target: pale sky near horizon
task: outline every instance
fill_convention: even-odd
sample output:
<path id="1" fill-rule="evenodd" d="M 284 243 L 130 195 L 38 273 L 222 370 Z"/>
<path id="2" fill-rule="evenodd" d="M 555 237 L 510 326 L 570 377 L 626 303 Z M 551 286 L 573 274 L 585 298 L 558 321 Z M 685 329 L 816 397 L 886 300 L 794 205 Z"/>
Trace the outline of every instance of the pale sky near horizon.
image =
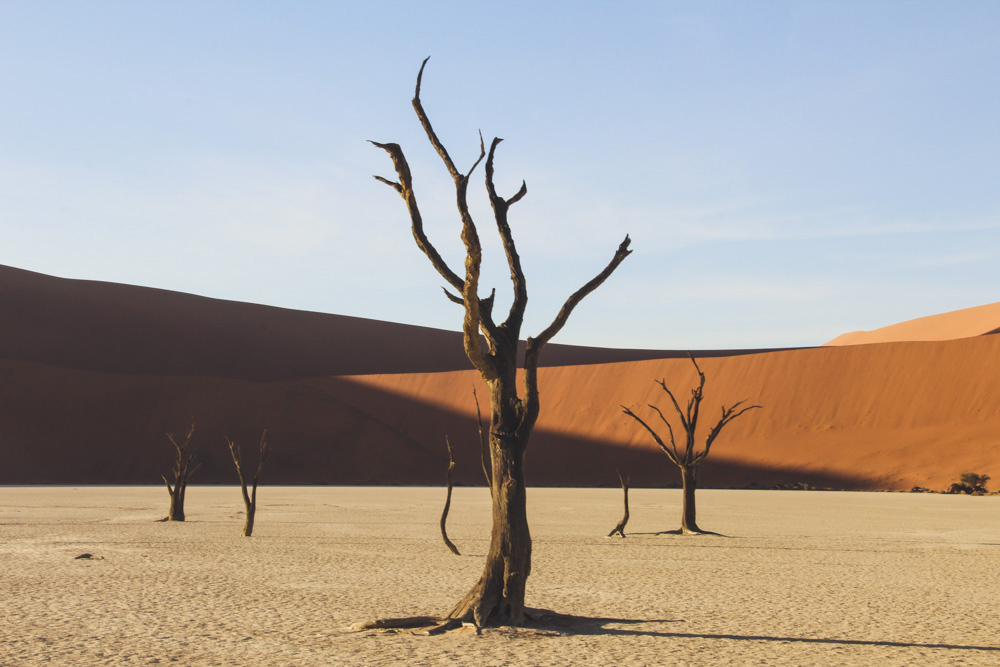
<path id="1" fill-rule="evenodd" d="M 429 237 L 460 274 L 463 258 L 451 180 L 425 138 L 409 103 L 420 61 L 429 55 L 421 99 L 451 156 L 463 171 L 478 157 L 478 133 L 505 138 L 496 159 L 497 188 L 509 197 L 525 179 L 529 194 L 511 209 L 510 220 L 527 275 L 530 303 L 523 335 L 536 334 L 550 322 L 567 296 L 603 268 L 627 232 L 635 252 L 606 283 L 580 305 L 555 343 L 678 349 L 816 345 L 843 333 L 1000 300 L 1000 2 L 221 2 L 61 2 L 0 0 L 0 263 L 62 277 L 129 283 L 235 300 L 458 330 L 462 311 L 442 297 L 440 279 L 413 243 L 404 202 L 371 175 L 395 176 L 389 158 L 365 140 L 398 142 L 409 158 Z M 509 305 L 507 269 L 495 235 L 480 168 L 469 191 L 486 252 L 483 285 L 498 287 L 498 314 Z"/>

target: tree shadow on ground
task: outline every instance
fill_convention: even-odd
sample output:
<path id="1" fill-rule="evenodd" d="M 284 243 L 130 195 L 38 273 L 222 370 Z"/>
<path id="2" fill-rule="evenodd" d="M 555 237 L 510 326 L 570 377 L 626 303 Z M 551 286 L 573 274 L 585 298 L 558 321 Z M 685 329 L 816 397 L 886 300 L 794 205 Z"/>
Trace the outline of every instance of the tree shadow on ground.
<path id="1" fill-rule="evenodd" d="M 639 629 L 626 629 L 611 626 L 625 625 L 634 626 L 645 624 L 684 623 L 684 619 L 630 619 L 607 617 L 595 617 L 556 613 L 548 610 L 532 609 L 527 611 L 530 617 L 525 629 L 543 634 L 566 635 L 617 635 L 640 636 L 656 636 L 662 633 L 646 631 Z"/>
<path id="2" fill-rule="evenodd" d="M 628 535 L 650 535 L 654 536 L 667 535 L 673 535 L 693 537 L 702 536 L 712 536 L 726 538 L 728 539 L 732 537 L 730 536 L 711 531 L 684 532 L 682 529 L 675 529 L 671 530 L 654 532 L 629 532 Z"/>
<path id="3" fill-rule="evenodd" d="M 937 643 L 903 642 L 886 640 L 863 640 L 836 638 L 808 637 L 671 632 L 633 627 L 647 624 L 684 623 L 684 619 L 628 619 L 603 617 L 576 616 L 535 609 L 530 611 L 535 619 L 526 626 L 543 634 L 576 635 L 605 635 L 665 637 L 681 639 L 709 639 L 720 640 L 817 644 L 933 649 L 966 650 L 993 652 L 1000 652 L 1000 646 L 989 646 Z"/>
<path id="4" fill-rule="evenodd" d="M 692 633 L 660 632 L 645 632 L 622 630 L 614 634 L 638 634 L 662 637 L 697 639 L 713 639 L 749 641 L 804 643 L 824 644 L 854 646 L 874 646 L 908 648 L 966 650 L 971 650 L 993 652 L 1000 652 L 1000 646 L 984 646 L 938 643 L 903 642 L 884 640 L 859 640 L 835 638 L 795 637 L 777 636 Z"/>
<path id="5" fill-rule="evenodd" d="M 1000 652 L 1000 646 L 985 646 L 958 644 L 907 642 L 884 640 L 864 640 L 839 638 L 673 632 L 635 627 L 650 624 L 685 623 L 685 619 L 633 619 L 563 614 L 544 609 L 525 609 L 526 624 L 519 628 L 506 627 L 476 628 L 471 624 L 455 623 L 446 629 L 440 626 L 446 619 L 425 616 L 383 620 L 354 626 L 347 631 L 378 630 L 395 633 L 403 631 L 426 635 L 447 633 L 472 634 L 476 635 L 498 633 L 545 637 L 572 636 L 637 636 L 682 639 L 700 639 L 757 642 L 769 642 L 930 649 L 963 650 L 990 652 Z M 436 626 L 435 630 L 427 631 L 431 626 Z"/>

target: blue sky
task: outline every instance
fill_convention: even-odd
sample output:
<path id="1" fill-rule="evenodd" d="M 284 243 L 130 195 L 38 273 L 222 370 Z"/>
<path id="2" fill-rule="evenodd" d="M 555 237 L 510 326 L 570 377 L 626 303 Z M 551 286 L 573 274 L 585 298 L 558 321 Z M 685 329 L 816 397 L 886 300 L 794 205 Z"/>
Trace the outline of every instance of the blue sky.
<path id="1" fill-rule="evenodd" d="M 59 2 L 0 0 L 0 263 L 64 277 L 122 282 L 278 306 L 458 329 L 462 312 L 441 296 L 441 280 L 413 243 L 403 201 L 371 175 L 392 176 L 391 163 L 367 139 L 401 143 L 410 161 L 428 234 L 457 271 L 463 262 L 452 184 L 409 107 L 420 61 L 430 54 L 421 99 L 459 168 L 470 167 L 478 153 L 478 133 L 505 138 L 496 159 L 498 189 L 510 196 L 525 179 L 529 195 L 511 210 L 511 222 L 527 274 L 530 299 L 524 335 L 544 329 L 569 294 L 603 268 L 627 232 L 635 252 L 606 284 L 581 304 L 556 342 L 622 347 L 685 348 L 767 347 L 817 344 L 849 331 L 1000 301 L 1000 2 L 159 2 Z M 483 282 L 508 298 L 507 270 L 492 225 L 480 170 L 469 191 L 487 253 Z"/>

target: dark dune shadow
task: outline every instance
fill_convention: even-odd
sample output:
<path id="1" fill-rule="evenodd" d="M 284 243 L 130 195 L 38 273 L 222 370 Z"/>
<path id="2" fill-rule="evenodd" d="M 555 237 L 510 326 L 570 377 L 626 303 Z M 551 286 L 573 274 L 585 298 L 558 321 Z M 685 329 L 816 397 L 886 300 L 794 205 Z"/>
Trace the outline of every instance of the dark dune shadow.
<path id="1" fill-rule="evenodd" d="M 210 298 L 167 290 L 97 281 L 67 279 L 0 265 L 0 312 L 6 328 L 0 342 L 0 358 L 72 369 L 132 375 L 183 375 L 264 381 L 299 379 L 319 376 L 439 372 L 470 369 L 460 332 L 339 315 L 304 311 Z M 555 344 L 548 345 L 541 366 L 607 363 L 687 356 L 687 352 L 640 349 L 617 349 Z M 697 351 L 698 356 L 730 356 L 753 353 L 761 350 Z"/>
<path id="2" fill-rule="evenodd" d="M 675 466 L 658 450 L 625 446 L 613 441 L 592 439 L 538 428 L 533 433 L 527 456 L 527 482 L 532 486 L 618 487 L 615 468 L 630 471 L 632 486 L 658 488 L 679 482 L 679 475 Z M 440 459 L 445 456 L 444 437 L 448 434 L 456 448 L 455 480 L 458 485 L 482 485 L 476 418 L 402 395 L 393 394 L 347 378 L 324 378 L 313 381 L 332 396 L 365 412 L 375 421 L 405 432 L 406 436 L 418 442 L 436 457 L 430 484 L 441 484 Z M 875 482 L 860 475 L 851 477 L 787 468 L 757 466 L 729 461 L 718 457 L 706 459 L 699 472 L 699 488 L 763 488 L 780 485 L 805 484 L 813 488 L 844 489 L 876 488 Z"/>
<path id="3" fill-rule="evenodd" d="M 231 460 L 223 442 L 227 436 L 238 442 L 256 442 L 265 426 L 275 451 L 268 464 L 267 484 L 342 485 L 443 485 L 444 438 L 448 434 L 456 449 L 455 486 L 482 486 L 482 475 L 476 418 L 339 377 L 263 382 L 208 377 L 122 375 L 75 370 L 0 359 L 0 423 L 4 424 L 5 465 L 0 470 L 0 484 L 159 484 L 172 459 L 165 433 L 183 430 L 193 421 L 197 424 L 192 443 L 202 465 L 190 482 L 194 485 L 235 483 Z M 676 470 L 661 452 L 537 429 L 528 452 L 528 484 L 533 486 L 616 487 L 615 468 L 631 471 L 633 487 L 662 487 L 678 480 Z M 815 488 L 871 489 L 872 480 L 734 463 L 720 458 L 705 461 L 700 478 L 702 488 L 741 488 L 806 483 Z"/>

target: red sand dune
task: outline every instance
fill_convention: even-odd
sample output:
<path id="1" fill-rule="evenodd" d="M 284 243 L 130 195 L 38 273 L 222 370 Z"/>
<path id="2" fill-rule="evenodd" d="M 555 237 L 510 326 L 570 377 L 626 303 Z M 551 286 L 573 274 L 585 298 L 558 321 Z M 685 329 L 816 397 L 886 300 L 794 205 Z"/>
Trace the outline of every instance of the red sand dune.
<path id="1" fill-rule="evenodd" d="M 870 331 L 857 331 L 843 334 L 824 344 L 830 346 L 909 341 L 934 341 L 959 339 L 1000 332 L 1000 302 L 991 304 L 923 317 L 895 324 Z"/>
<path id="2" fill-rule="evenodd" d="M 235 475 L 223 435 L 251 449 L 266 426 L 275 451 L 265 470 L 265 483 L 356 484 L 441 484 L 446 461 L 444 435 L 456 445 L 458 482 L 475 485 L 482 482 L 472 389 L 486 407 L 486 391 L 464 358 L 457 333 L 360 319 L 229 302 L 146 288 L 56 278 L 0 266 L 0 483 L 156 483 L 170 465 L 171 453 L 164 432 L 182 433 L 192 420 L 198 425 L 192 443 L 203 463 L 194 483 L 234 483 Z M 787 350 L 698 353 L 707 376 L 705 415 L 714 414 L 719 404 L 747 398 L 764 406 L 731 425 L 719 440 L 700 474 L 703 486 L 769 485 L 799 482 L 830 488 L 907 489 L 915 485 L 942 488 L 968 470 L 1000 477 L 1000 335 L 955 340 Z M 552 345 L 545 350 L 540 380 L 544 408 L 528 453 L 528 482 L 537 485 L 616 485 L 615 466 L 632 475 L 633 486 L 673 483 L 679 478 L 665 457 L 618 408 L 622 402 L 636 409 L 664 398 L 652 380 L 662 378 L 683 395 L 696 378 L 689 360 L 677 351 L 615 350 Z"/>

